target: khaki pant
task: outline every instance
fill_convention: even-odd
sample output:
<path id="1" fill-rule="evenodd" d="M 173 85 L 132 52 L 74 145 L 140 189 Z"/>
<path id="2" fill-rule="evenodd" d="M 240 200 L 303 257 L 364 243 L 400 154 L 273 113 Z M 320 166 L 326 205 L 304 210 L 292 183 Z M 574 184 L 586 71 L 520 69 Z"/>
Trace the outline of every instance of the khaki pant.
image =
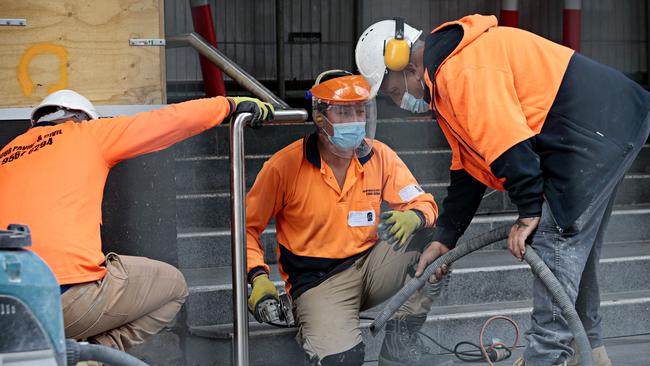
<path id="1" fill-rule="evenodd" d="M 106 258 L 107 274 L 102 280 L 73 286 L 62 295 L 62 303 L 66 338 L 87 339 L 93 342 L 123 350 L 143 342 L 146 337 L 157 333 L 164 327 L 172 322 L 188 295 L 187 285 L 179 270 L 168 264 L 142 257 L 120 256 L 110 252 Z"/>
<path id="2" fill-rule="evenodd" d="M 297 321 L 299 329 L 296 339 L 311 360 L 321 360 L 326 356 L 340 353 L 348 350 L 362 342 L 360 327 L 359 312 L 378 305 L 396 293 L 404 285 L 409 273 L 414 273 L 414 268 L 417 264 L 421 253 L 406 245 L 399 251 L 394 251 L 392 246 L 382 241 L 376 244 L 369 254 L 359 259 L 349 268 L 329 278 L 319 285 L 303 293 L 295 300 Z M 429 286 L 425 286 L 421 291 L 416 293 L 399 309 L 395 316 L 397 317 L 409 314 L 423 314 L 428 312 L 433 302 Z"/>

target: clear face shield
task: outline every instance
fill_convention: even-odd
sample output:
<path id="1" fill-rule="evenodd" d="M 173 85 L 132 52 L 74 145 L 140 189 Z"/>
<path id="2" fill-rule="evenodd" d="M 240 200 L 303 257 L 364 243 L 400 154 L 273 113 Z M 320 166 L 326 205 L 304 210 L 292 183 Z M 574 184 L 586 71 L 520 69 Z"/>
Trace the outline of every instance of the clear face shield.
<path id="1" fill-rule="evenodd" d="M 377 111 L 375 100 L 373 99 L 369 101 L 353 103 L 339 104 L 328 104 L 314 100 L 314 111 L 316 111 L 315 118 L 320 131 L 326 138 L 322 139 L 329 151 L 340 157 L 347 158 L 355 157 L 362 158 L 366 156 L 371 152 L 376 130 Z"/>

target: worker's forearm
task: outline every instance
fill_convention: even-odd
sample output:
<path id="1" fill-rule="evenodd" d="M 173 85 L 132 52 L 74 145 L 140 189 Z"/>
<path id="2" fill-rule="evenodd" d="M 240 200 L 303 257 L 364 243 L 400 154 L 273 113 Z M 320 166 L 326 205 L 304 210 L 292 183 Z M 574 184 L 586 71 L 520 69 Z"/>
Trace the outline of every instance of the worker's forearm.
<path id="1" fill-rule="evenodd" d="M 533 149 L 532 138 L 514 145 L 500 156 L 492 163 L 491 168 L 494 175 L 498 178 L 505 178 L 504 187 L 507 191 L 512 202 L 517 206 L 519 215 L 521 218 L 540 216 L 543 200 L 544 181 L 540 165 L 540 159 Z"/>
<path id="2" fill-rule="evenodd" d="M 487 187 L 472 177 L 464 170 L 452 170 L 450 173 L 450 184 L 448 188 L 448 194 L 443 201 L 442 207 L 442 211 L 435 227 L 433 240 L 441 242 L 450 248 L 454 247 L 469 225 L 481 201 Z"/>
<path id="3" fill-rule="evenodd" d="M 105 160 L 111 165 L 123 160 L 169 147 L 173 144 L 200 133 L 219 124 L 230 115 L 231 105 L 227 98 L 221 97 L 216 97 L 173 104 L 161 109 L 140 113 L 134 116 L 128 116 L 116 117 L 104 120 L 100 119 L 90 122 L 87 127 L 101 147 Z"/>

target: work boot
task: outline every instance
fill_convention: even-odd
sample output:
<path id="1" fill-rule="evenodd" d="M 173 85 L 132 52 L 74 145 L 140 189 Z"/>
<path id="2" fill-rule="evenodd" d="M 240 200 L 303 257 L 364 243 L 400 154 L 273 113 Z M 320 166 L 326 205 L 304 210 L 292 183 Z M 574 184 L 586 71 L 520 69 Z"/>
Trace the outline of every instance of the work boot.
<path id="1" fill-rule="evenodd" d="M 524 359 L 524 358 L 521 357 L 517 359 L 513 365 L 514 366 L 526 366 L 528 365 Z M 557 364 L 552 365 L 554 366 L 567 366 L 567 361 L 562 361 L 564 362 Z"/>
<path id="2" fill-rule="evenodd" d="M 426 315 L 410 315 L 397 319 L 391 319 L 386 323 L 385 332 L 386 332 L 380 353 L 378 362 L 378 366 L 448 366 L 453 365 L 453 361 L 447 356 L 433 354 L 429 352 L 429 348 L 424 346 L 421 336 L 418 332 L 426 319 Z"/>
<path id="3" fill-rule="evenodd" d="M 612 366 L 611 360 L 610 360 L 606 351 L 605 346 L 601 346 L 592 349 L 592 355 L 595 366 Z M 574 356 L 567 361 L 567 366 L 582 366 L 582 361 L 580 356 L 577 352 L 577 346 L 575 341 L 571 341 L 570 345 L 576 352 Z"/>

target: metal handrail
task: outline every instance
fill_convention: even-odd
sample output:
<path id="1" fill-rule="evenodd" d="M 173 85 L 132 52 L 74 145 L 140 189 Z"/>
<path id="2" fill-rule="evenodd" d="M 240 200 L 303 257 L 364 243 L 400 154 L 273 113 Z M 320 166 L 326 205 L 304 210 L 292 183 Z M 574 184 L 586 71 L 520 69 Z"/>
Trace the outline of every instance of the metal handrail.
<path id="1" fill-rule="evenodd" d="M 230 155 L 231 163 L 230 167 L 231 179 L 231 222 L 232 264 L 233 306 L 233 365 L 238 366 L 248 366 L 248 330 L 246 264 L 246 217 L 245 196 L 246 192 L 245 179 L 244 132 L 244 128 L 252 117 L 252 113 L 240 113 L 235 116 L 234 120 L 230 125 Z M 272 120 L 279 122 L 298 121 L 305 121 L 308 115 L 304 109 L 287 109 L 276 111 Z"/>
<path id="2" fill-rule="evenodd" d="M 252 113 L 238 113 L 230 125 L 230 142 L 231 204 L 231 239 L 233 302 L 233 365 L 238 366 L 248 366 L 248 329 L 246 263 L 246 217 L 245 196 L 246 192 L 245 179 L 244 128 L 252 117 Z M 276 106 L 273 121 L 284 122 L 302 122 L 306 120 L 308 115 L 305 109 L 290 109 L 289 105 L 270 91 L 254 78 L 199 35 L 194 33 L 189 33 L 166 38 L 166 47 L 171 48 L 178 47 L 191 46 L 233 79 L 257 97 Z"/>
<path id="3" fill-rule="evenodd" d="M 166 38 L 166 48 L 173 48 L 191 46 L 222 70 L 222 71 L 257 97 L 282 109 L 287 109 L 291 107 L 288 104 L 274 94 L 258 81 L 216 48 L 210 44 L 202 37 L 195 33 L 188 33 L 179 35 L 171 36 Z"/>

